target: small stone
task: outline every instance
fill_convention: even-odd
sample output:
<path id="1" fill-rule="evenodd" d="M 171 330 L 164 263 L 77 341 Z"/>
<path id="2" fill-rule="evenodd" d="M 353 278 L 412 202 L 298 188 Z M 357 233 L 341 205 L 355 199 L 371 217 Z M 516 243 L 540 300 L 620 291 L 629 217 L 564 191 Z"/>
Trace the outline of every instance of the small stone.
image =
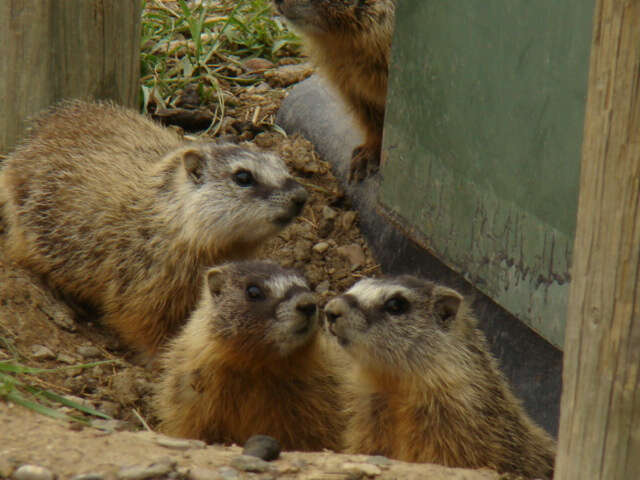
<path id="1" fill-rule="evenodd" d="M 357 214 L 355 211 L 348 211 L 343 215 L 342 220 L 342 226 L 345 231 L 346 231 L 350 230 L 356 220 Z"/>
<path id="2" fill-rule="evenodd" d="M 105 478 L 106 477 L 102 474 L 98 473 L 85 473 L 87 474 L 83 474 L 77 475 L 71 478 L 71 480 L 104 480 Z"/>
<path id="3" fill-rule="evenodd" d="M 50 360 L 56 357 L 52 350 L 45 346 L 41 345 L 34 345 L 32 348 L 32 358 L 39 360 Z"/>
<path id="4" fill-rule="evenodd" d="M 252 456 L 244 455 L 240 455 L 235 457 L 231 461 L 231 466 L 239 470 L 248 472 L 261 473 L 269 471 L 272 469 L 272 466 L 267 462 L 259 458 Z"/>
<path id="5" fill-rule="evenodd" d="M 365 459 L 366 462 L 374 465 L 381 466 L 388 466 L 392 464 L 392 461 L 388 458 L 384 456 L 380 455 L 373 455 L 375 456 L 370 456 Z"/>
<path id="6" fill-rule="evenodd" d="M 312 247 L 312 250 L 317 253 L 321 254 L 327 251 L 330 245 L 326 242 L 319 242 Z"/>
<path id="7" fill-rule="evenodd" d="M 243 62 L 243 65 L 248 72 L 257 72 L 266 70 L 274 67 L 273 62 L 262 58 L 251 58 Z"/>
<path id="8" fill-rule="evenodd" d="M 72 332 L 77 331 L 77 327 L 73 320 L 74 316 L 67 306 L 62 307 L 59 303 L 52 305 L 42 305 L 38 307 L 52 320 L 52 322 L 65 331 Z"/>
<path id="9" fill-rule="evenodd" d="M 98 348 L 94 346 L 89 345 L 87 346 L 81 346 L 76 349 L 77 353 L 81 356 L 86 359 L 96 358 L 102 356 L 102 352 Z"/>
<path id="10" fill-rule="evenodd" d="M 346 246 L 342 246 L 337 248 L 337 253 L 347 258 L 350 263 L 352 268 L 354 269 L 363 265 L 366 263 L 366 257 L 360 245 L 354 243 Z"/>
<path id="11" fill-rule="evenodd" d="M 241 478 L 239 473 L 235 470 L 234 469 L 229 467 L 223 466 L 218 469 L 218 471 L 223 480 L 236 480 L 240 478 Z"/>
<path id="12" fill-rule="evenodd" d="M 15 480 L 54 480 L 55 476 L 53 472 L 43 467 L 35 465 L 21 465 L 17 470 L 13 472 L 12 479 Z"/>
<path id="13" fill-rule="evenodd" d="M 184 439 L 169 437 L 165 435 L 156 437 L 156 443 L 161 446 L 168 448 L 174 449 L 183 450 L 194 448 L 206 448 L 206 443 L 200 440 Z"/>
<path id="14" fill-rule="evenodd" d="M 266 461 L 271 461 L 276 459 L 279 457 L 281 450 L 281 445 L 275 438 L 265 435 L 252 435 L 245 443 L 242 455 L 258 457 Z"/>
<path id="15" fill-rule="evenodd" d="M 328 292 L 330 288 L 330 284 L 329 280 L 324 280 L 318 284 L 315 289 L 316 293 L 322 295 Z"/>
<path id="16" fill-rule="evenodd" d="M 341 468 L 345 471 L 351 474 L 360 475 L 365 475 L 371 477 L 379 475 L 383 472 L 379 467 L 368 463 L 352 463 L 348 462 L 343 464 Z"/>
<path id="17" fill-rule="evenodd" d="M 64 353 L 60 353 L 56 356 L 57 361 L 67 364 L 72 365 L 77 363 L 77 362 L 76 358 L 70 355 Z"/>
<path id="18" fill-rule="evenodd" d="M 161 462 L 152 464 L 146 467 L 138 465 L 129 467 L 125 467 L 119 470 L 116 477 L 120 480 L 143 480 L 156 477 L 161 477 L 169 474 L 173 469 L 176 463 L 166 462 Z"/>
<path id="19" fill-rule="evenodd" d="M 218 471 L 200 467 L 194 466 L 189 469 L 187 476 L 190 480 L 219 480 L 222 478 L 220 473 Z"/>
<path id="20" fill-rule="evenodd" d="M 273 87 L 286 87 L 294 83 L 297 83 L 305 79 L 313 73 L 313 67 L 308 63 L 302 63 L 302 64 L 282 66 L 274 69 L 265 71 L 264 76 L 268 83 Z"/>
<path id="21" fill-rule="evenodd" d="M 329 220 L 333 220 L 336 218 L 338 214 L 335 210 L 330 207 L 325 205 L 322 209 L 322 215 L 324 219 Z"/>

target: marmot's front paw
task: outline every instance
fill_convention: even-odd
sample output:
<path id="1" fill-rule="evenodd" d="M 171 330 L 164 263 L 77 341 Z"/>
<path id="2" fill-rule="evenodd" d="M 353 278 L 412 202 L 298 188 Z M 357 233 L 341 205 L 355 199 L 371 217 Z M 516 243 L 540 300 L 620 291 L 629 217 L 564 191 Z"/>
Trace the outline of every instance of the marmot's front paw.
<path id="1" fill-rule="evenodd" d="M 380 159 L 380 147 L 365 144 L 357 147 L 353 150 L 351 159 L 349 175 L 348 179 L 349 183 L 360 182 L 370 175 L 376 173 L 379 167 Z"/>

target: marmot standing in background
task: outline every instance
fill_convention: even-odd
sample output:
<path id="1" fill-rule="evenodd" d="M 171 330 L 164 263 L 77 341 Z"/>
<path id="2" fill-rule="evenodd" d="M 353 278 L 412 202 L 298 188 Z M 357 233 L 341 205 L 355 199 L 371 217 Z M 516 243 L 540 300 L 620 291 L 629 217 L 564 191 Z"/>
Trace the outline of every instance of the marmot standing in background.
<path id="1" fill-rule="evenodd" d="M 153 353 L 160 343 L 184 321 L 197 302 L 203 268 L 231 259 L 246 257 L 269 237 L 276 234 L 301 212 L 307 197 L 305 189 L 292 179 L 282 160 L 273 155 L 225 143 L 185 142 L 174 132 L 133 111 L 112 104 L 73 101 L 54 108 L 37 120 L 29 137 L 6 160 L 0 174 L 4 216 L 8 227 L 7 249 L 9 258 L 43 277 L 49 285 L 71 300 L 94 309 L 103 315 L 103 321 L 117 331 L 129 345 Z"/>
<path id="2" fill-rule="evenodd" d="M 312 57 L 322 72 L 324 72 L 353 110 L 366 135 L 365 143 L 354 149 L 351 161 L 349 179 L 359 181 L 377 169 L 380 161 L 391 44 L 394 25 L 396 0 L 274 0 L 277 9 L 306 39 Z"/>
<path id="3" fill-rule="evenodd" d="M 485 339 L 461 296 L 453 290 L 412 276 L 402 276 L 394 279 L 363 279 L 342 295 L 331 300 L 325 307 L 328 328 L 356 364 L 351 380 L 354 399 L 350 407 L 350 419 L 346 434 L 347 450 L 352 453 L 379 454 L 405 461 L 435 463 L 453 467 L 476 468 L 485 467 L 530 477 L 552 478 L 556 443 L 546 432 L 532 422 L 510 389 L 488 349 Z"/>
<path id="4" fill-rule="evenodd" d="M 232 263 L 210 269 L 206 274 L 201 301 L 182 331 L 168 346 L 166 353 L 162 358 L 163 376 L 155 397 L 156 413 L 161 422 L 160 430 L 170 435 L 200 439 L 210 443 L 243 443 L 254 434 L 265 434 L 274 437 L 288 450 L 339 450 L 345 425 L 341 390 L 329 356 L 317 334 L 318 326 L 315 295 L 310 291 L 304 278 L 273 263 L 256 261 Z"/>

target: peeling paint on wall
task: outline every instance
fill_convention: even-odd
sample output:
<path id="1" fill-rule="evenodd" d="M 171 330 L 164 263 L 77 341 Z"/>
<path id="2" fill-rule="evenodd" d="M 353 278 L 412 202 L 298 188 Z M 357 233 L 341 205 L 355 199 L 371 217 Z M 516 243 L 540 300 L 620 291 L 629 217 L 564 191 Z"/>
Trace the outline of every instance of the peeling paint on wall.
<path id="1" fill-rule="evenodd" d="M 385 159 L 379 197 L 381 205 L 421 244 L 465 278 L 555 345 L 562 349 L 577 205 L 580 156 L 594 0 L 570 0 L 566 2 L 511 0 L 462 1 L 454 3 L 437 1 L 399 3 L 394 42 L 383 151 Z"/>

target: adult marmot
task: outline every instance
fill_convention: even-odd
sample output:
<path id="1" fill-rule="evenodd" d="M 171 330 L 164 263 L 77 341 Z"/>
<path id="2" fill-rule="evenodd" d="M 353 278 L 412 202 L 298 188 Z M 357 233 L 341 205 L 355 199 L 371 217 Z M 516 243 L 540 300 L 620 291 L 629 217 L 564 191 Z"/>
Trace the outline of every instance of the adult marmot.
<path id="1" fill-rule="evenodd" d="M 376 170 L 380 160 L 390 54 L 395 15 L 396 0 L 274 0 L 276 7 L 303 36 L 306 40 L 312 57 L 320 69 L 336 87 L 353 110 L 366 135 L 365 143 L 353 150 L 349 179 L 360 181 L 368 174 Z"/>
<path id="2" fill-rule="evenodd" d="M 3 211 L 8 227 L 7 247 L 10 258 L 43 277 L 52 287 L 79 304 L 92 307 L 102 314 L 104 322 L 114 328 L 129 345 L 153 352 L 166 336 L 184 321 L 196 303 L 203 268 L 232 258 L 245 257 L 299 214 L 307 198 L 307 192 L 293 180 L 282 161 L 273 155 L 230 144 L 183 141 L 178 135 L 135 112 L 111 104 L 74 101 L 52 109 L 37 120 L 29 137 L 6 160 L 0 175 L 0 190 L 4 190 Z"/>

